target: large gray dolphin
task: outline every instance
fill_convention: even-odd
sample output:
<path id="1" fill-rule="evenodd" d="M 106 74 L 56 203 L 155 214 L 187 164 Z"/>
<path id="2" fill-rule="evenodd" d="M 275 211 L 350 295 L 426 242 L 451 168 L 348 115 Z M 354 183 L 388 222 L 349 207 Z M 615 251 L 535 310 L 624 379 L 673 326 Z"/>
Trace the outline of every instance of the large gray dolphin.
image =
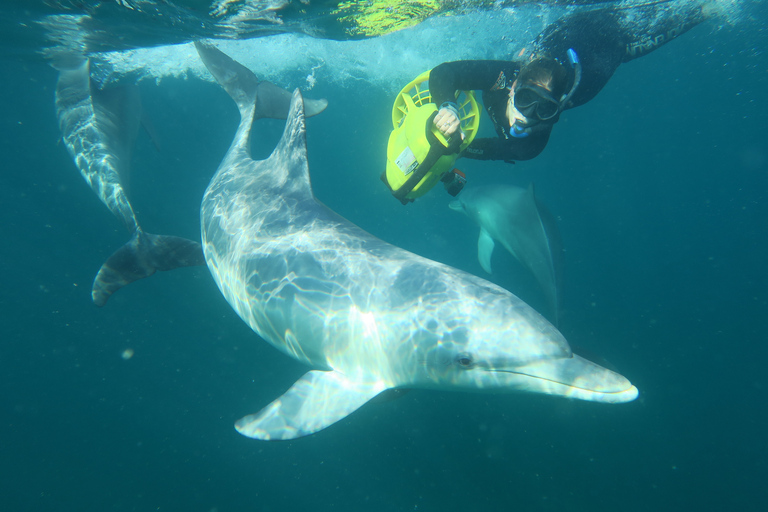
<path id="1" fill-rule="evenodd" d="M 469 188 L 464 190 L 457 199 L 448 204 L 451 209 L 465 213 L 469 217 L 480 227 L 478 243 L 478 259 L 482 268 L 488 273 L 492 273 L 491 258 L 497 240 L 523 265 L 533 274 L 543 291 L 552 312 L 553 318 L 557 324 L 559 309 L 558 291 L 559 287 L 559 260 L 561 253 L 559 233 L 556 224 L 549 213 L 537 202 L 532 183 L 527 189 L 515 186 L 503 185 Z"/>
<path id="2" fill-rule="evenodd" d="M 260 103 L 270 100 L 258 94 L 259 82 L 251 72 L 213 47 L 197 44 L 198 52 L 210 71 L 236 102 L 242 116 L 236 135 L 206 191 L 201 206 L 201 226 L 204 252 L 211 274 L 229 304 L 258 335 L 278 349 L 313 368 L 265 409 L 236 421 L 237 431 L 249 437 L 267 440 L 293 439 L 316 432 L 342 419 L 388 388 L 423 388 L 488 391 L 528 391 L 610 403 L 635 400 L 639 392 L 626 378 L 574 354 L 560 332 L 538 313 L 508 291 L 475 276 L 419 256 L 375 238 L 318 202 L 312 194 L 306 151 L 304 103 L 299 91 L 294 92 L 283 137 L 268 160 L 256 161 L 250 157 L 249 139 Z M 317 104 L 308 105 L 308 113 L 317 111 Z"/>
<path id="3" fill-rule="evenodd" d="M 205 264 L 200 244 L 180 237 L 149 234 L 143 231 L 137 220 L 122 183 L 130 158 L 130 150 L 139 126 L 138 94 L 134 86 L 102 91 L 93 86 L 90 79 L 89 59 L 71 55 L 67 62 L 60 63 L 56 92 L 56 108 L 63 141 L 82 176 L 99 198 L 133 235 L 129 242 L 112 254 L 99 270 L 92 287 L 92 300 L 99 306 L 103 306 L 113 292 L 129 283 L 153 274 L 157 271 Z"/>

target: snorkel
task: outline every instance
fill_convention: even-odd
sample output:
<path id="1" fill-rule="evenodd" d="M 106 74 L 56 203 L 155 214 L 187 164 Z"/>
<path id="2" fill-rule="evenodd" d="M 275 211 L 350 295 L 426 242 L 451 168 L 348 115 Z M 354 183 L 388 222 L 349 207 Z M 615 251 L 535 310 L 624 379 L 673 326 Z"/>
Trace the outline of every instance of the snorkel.
<path id="1" fill-rule="evenodd" d="M 573 48 L 569 48 L 567 52 L 567 56 L 572 69 L 574 70 L 574 82 L 569 92 L 561 99 L 559 111 L 562 112 L 580 84 L 582 73 L 582 67 L 577 54 Z"/>

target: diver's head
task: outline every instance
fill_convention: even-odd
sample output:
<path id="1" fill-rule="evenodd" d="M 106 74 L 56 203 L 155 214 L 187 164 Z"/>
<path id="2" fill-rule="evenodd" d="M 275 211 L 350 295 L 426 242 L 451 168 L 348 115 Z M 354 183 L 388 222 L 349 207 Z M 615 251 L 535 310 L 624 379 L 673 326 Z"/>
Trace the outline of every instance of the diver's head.
<path id="1" fill-rule="evenodd" d="M 575 71 L 573 83 L 570 91 L 566 92 L 568 81 L 568 73 L 565 66 L 556 59 L 548 58 L 538 58 L 523 66 L 510 90 L 507 108 L 507 114 L 512 134 L 516 136 L 525 136 L 530 128 L 540 123 L 555 123 L 578 85 L 581 71 L 577 56 L 573 50 L 569 50 L 568 58 Z"/>

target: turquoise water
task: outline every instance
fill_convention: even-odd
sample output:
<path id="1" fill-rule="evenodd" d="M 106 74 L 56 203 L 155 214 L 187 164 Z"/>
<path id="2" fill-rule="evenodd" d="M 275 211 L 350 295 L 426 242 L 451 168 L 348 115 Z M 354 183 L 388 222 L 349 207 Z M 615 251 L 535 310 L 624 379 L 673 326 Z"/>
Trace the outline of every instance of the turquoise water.
<path id="1" fill-rule="evenodd" d="M 542 156 L 517 164 L 459 161 L 471 184 L 536 184 L 537 194 L 558 219 L 565 249 L 565 279 L 560 329 L 573 344 L 598 354 L 638 386 L 641 396 L 634 403 L 612 406 L 531 395 L 487 395 L 412 391 L 395 401 L 369 404 L 324 432 L 292 442 L 262 443 L 237 435 L 232 422 L 274 400 L 306 369 L 257 338 L 224 301 L 204 267 L 159 274 L 120 290 L 103 309 L 92 305 L 88 291 L 97 269 L 129 236 L 82 181 L 60 142 L 53 103 L 56 72 L 35 58 L 5 60 L 0 92 L 3 167 L 0 191 L 0 269 L 4 278 L 0 300 L 0 503 L 3 510 L 69 511 L 242 510 L 394 511 L 579 510 L 764 510 L 767 504 L 766 328 L 768 323 L 768 144 L 768 64 L 764 10 L 754 9 L 752 20 L 715 30 L 716 23 L 700 26 L 650 55 L 621 67 L 606 88 L 590 104 L 564 114 Z M 329 98 L 329 110 L 308 122 L 309 159 L 316 195 L 328 206 L 386 241 L 482 276 L 476 257 L 476 227 L 446 206 L 450 198 L 438 188 L 412 205 L 401 207 L 380 182 L 392 98 L 390 92 L 365 82 L 345 89 L 321 81 L 307 96 Z M 140 82 L 143 101 L 157 138 L 139 135 L 128 192 L 142 224 L 149 232 L 199 238 L 198 208 L 203 191 L 233 136 L 238 112 L 217 85 L 192 78 Z M 503 252 L 495 254 L 493 281 L 517 293 L 536 308 L 545 306 L 533 280 Z M 282 132 L 282 122 L 261 120 L 253 154 L 267 156 Z"/>

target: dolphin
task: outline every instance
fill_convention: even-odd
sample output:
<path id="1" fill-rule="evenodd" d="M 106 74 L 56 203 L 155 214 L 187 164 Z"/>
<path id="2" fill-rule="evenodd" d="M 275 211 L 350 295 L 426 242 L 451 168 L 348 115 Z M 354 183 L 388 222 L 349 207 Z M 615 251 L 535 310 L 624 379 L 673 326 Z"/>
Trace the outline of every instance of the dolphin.
<path id="1" fill-rule="evenodd" d="M 99 270 L 92 287 L 92 301 L 102 307 L 115 291 L 129 283 L 153 274 L 157 271 L 205 264 L 200 243 L 183 238 L 146 233 L 141 228 L 123 186 L 132 146 L 139 127 L 138 90 L 134 87 L 125 87 L 102 91 L 93 86 L 90 79 L 90 59 L 71 55 L 65 64 L 60 63 L 55 97 L 58 120 L 64 144 L 82 176 L 99 198 L 133 235 L 129 241 L 109 257 Z"/>
<path id="2" fill-rule="evenodd" d="M 497 240 L 524 266 L 533 274 L 543 291 L 551 310 L 556 325 L 559 313 L 559 300 L 558 296 L 561 249 L 559 232 L 553 218 L 540 204 L 535 196 L 533 183 L 527 189 L 515 186 L 501 185 L 465 189 L 460 196 L 449 204 L 450 208 L 464 213 L 480 227 L 478 243 L 478 259 L 482 268 L 488 273 L 492 273 L 491 266 L 491 257 Z"/>
<path id="3" fill-rule="evenodd" d="M 206 190 L 201 205 L 201 228 L 204 254 L 211 274 L 226 300 L 255 333 L 281 351 L 312 368 L 278 398 L 258 412 L 239 419 L 234 426 L 242 435 L 263 440 L 288 440 L 315 433 L 339 421 L 388 388 L 491 391 L 527 391 L 608 403 L 628 402 L 638 397 L 638 390 L 626 378 L 574 354 L 562 334 L 542 316 L 511 293 L 483 279 L 401 249 L 372 236 L 317 201 L 311 188 L 306 145 L 305 114 L 318 112 L 317 102 L 305 103 L 298 89 L 293 93 L 284 133 L 270 157 L 259 162 L 250 157 L 249 139 L 260 103 L 271 101 L 269 95 L 259 95 L 259 82 L 253 73 L 212 46 L 196 43 L 200 58 L 237 105 L 242 117 L 233 141 Z"/>

